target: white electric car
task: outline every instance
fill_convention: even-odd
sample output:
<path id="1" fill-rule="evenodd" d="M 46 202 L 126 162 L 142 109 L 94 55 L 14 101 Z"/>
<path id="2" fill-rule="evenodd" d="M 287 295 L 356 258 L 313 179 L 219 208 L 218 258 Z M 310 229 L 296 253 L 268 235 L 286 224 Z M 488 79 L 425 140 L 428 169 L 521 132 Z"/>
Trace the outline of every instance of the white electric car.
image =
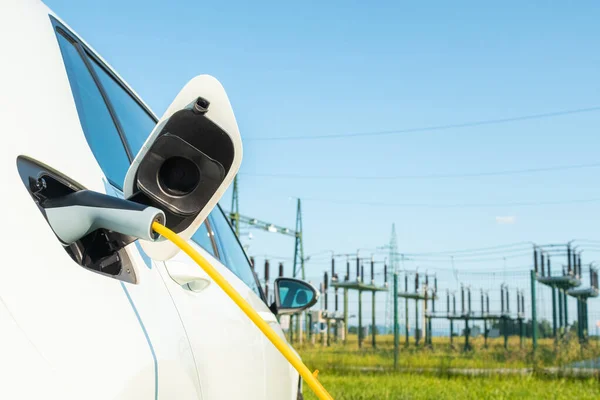
<path id="1" fill-rule="evenodd" d="M 0 117 L 3 141 L 0 147 L 2 202 L 0 240 L 3 256 L 0 265 L 0 399 L 150 399 L 295 400 L 302 397 L 300 377 L 278 351 L 210 278 L 191 260 L 166 241 L 139 240 L 124 231 L 107 229 L 111 217 L 78 236 L 72 229 L 88 222 L 81 212 L 55 218 L 54 209 L 82 190 L 102 193 L 97 209 L 106 212 L 105 195 L 165 213 L 167 225 L 191 242 L 283 338 L 276 314 L 296 312 L 314 304 L 317 294 L 311 285 L 286 278 L 276 283 L 276 304 L 269 306 L 241 245 L 217 202 L 238 169 L 242 151 L 236 121 L 222 86 L 213 78 L 200 75 L 186 86 L 160 121 L 113 69 L 85 42 L 41 2 L 32 0 L 1 0 L 0 5 Z M 58 223 L 73 236 L 68 240 L 59 233 Z M 78 211 L 90 204 L 69 204 Z M 185 200 L 192 191 L 201 197 Z M 161 158 L 167 149 L 172 158 Z M 200 141 L 185 148 L 191 139 Z M 133 223 L 126 217 L 121 224 Z"/>

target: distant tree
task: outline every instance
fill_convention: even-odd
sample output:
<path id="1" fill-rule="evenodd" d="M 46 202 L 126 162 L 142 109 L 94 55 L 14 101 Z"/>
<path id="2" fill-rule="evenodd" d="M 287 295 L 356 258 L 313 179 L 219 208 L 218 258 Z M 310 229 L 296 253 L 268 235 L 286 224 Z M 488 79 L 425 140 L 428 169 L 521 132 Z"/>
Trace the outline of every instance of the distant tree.
<path id="1" fill-rule="evenodd" d="M 552 337 L 553 333 L 552 325 L 550 321 L 544 319 L 538 322 L 538 336 L 543 337 Z"/>
<path id="2" fill-rule="evenodd" d="M 506 322 L 502 320 L 497 320 L 492 323 L 492 329 L 498 329 L 500 335 L 504 335 L 504 331 L 506 330 L 508 335 L 520 335 L 519 327 L 520 329 L 518 320 L 507 320 Z M 538 321 L 537 325 L 538 333 L 538 337 L 552 337 L 552 326 L 549 320 L 543 319 Z M 532 333 L 532 327 L 533 325 L 531 320 L 526 320 L 528 321 L 524 321 L 524 332 L 526 337 L 531 337 Z"/>
<path id="3" fill-rule="evenodd" d="M 577 330 L 578 322 L 576 319 L 571 326 L 570 324 L 570 331 L 575 334 L 577 334 Z"/>
<path id="4" fill-rule="evenodd" d="M 376 335 L 380 334 L 380 328 L 377 326 L 375 326 L 375 333 Z M 373 332 L 373 326 L 371 325 L 369 325 L 369 332 L 367 332 L 371 335 Z"/>
<path id="5" fill-rule="evenodd" d="M 500 335 L 504 335 L 506 329 L 506 334 L 510 336 L 511 335 L 519 335 L 519 325 L 518 321 L 514 320 L 500 320 L 496 320 L 492 325 L 492 329 L 498 329 Z"/>

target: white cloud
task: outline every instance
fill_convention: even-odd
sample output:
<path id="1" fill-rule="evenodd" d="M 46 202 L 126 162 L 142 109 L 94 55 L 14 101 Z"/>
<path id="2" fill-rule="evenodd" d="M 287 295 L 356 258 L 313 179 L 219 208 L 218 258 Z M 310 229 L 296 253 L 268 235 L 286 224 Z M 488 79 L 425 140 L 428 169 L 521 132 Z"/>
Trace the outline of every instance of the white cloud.
<path id="1" fill-rule="evenodd" d="M 503 224 L 501 225 L 508 224 L 514 224 L 516 221 L 516 216 L 497 216 L 496 219 L 497 224 Z"/>

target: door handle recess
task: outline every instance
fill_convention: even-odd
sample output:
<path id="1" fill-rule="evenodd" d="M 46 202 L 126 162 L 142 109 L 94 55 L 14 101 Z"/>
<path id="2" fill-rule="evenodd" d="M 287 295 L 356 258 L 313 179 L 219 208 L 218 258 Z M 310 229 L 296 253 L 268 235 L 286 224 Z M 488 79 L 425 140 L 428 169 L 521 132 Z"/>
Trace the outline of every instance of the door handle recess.
<path id="1" fill-rule="evenodd" d="M 279 321 L 276 316 L 272 313 L 268 311 L 258 311 L 259 316 L 267 323 L 270 325 L 273 325 L 273 328 L 278 335 L 285 341 L 287 341 L 284 332 L 280 329 L 279 325 Z"/>
<path id="2" fill-rule="evenodd" d="M 165 266 L 170 277 L 184 289 L 194 292 L 200 292 L 210 285 L 211 281 L 209 277 L 198 267 L 199 266 L 177 261 L 167 261 Z"/>
<path id="3" fill-rule="evenodd" d="M 270 312 L 266 312 L 260 311 L 257 313 L 262 317 L 264 321 L 270 324 L 278 324 L 279 322 L 274 314 Z"/>

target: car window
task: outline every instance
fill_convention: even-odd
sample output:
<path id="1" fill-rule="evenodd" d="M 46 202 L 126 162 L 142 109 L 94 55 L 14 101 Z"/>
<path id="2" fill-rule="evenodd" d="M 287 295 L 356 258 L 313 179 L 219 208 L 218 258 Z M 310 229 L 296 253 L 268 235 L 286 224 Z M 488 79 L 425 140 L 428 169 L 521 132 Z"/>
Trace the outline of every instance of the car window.
<path id="1" fill-rule="evenodd" d="M 216 255 L 212 239 L 205 221 L 198 229 L 191 238 L 194 242 L 204 249 L 212 255 L 216 257 Z"/>
<path id="2" fill-rule="evenodd" d="M 93 154 L 107 178 L 112 184 L 120 188 L 124 181 L 125 176 L 130 164 L 124 145 L 105 102 L 90 72 L 87 68 L 75 45 L 59 32 L 57 36 L 80 121 L 84 134 Z"/>
<path id="3" fill-rule="evenodd" d="M 153 118 L 146 111 L 130 94 L 124 87 L 120 84 L 101 66 L 93 58 L 88 57 L 92 66 L 108 97 L 126 138 L 130 149 L 134 157 L 137 154 L 156 124 Z"/>
<path id="4" fill-rule="evenodd" d="M 230 270 L 256 293 L 262 298 L 262 295 L 248 259 L 239 241 L 227 219 L 218 205 L 210 215 L 209 220 L 214 231 L 218 246 L 220 258 L 224 265 Z"/>

